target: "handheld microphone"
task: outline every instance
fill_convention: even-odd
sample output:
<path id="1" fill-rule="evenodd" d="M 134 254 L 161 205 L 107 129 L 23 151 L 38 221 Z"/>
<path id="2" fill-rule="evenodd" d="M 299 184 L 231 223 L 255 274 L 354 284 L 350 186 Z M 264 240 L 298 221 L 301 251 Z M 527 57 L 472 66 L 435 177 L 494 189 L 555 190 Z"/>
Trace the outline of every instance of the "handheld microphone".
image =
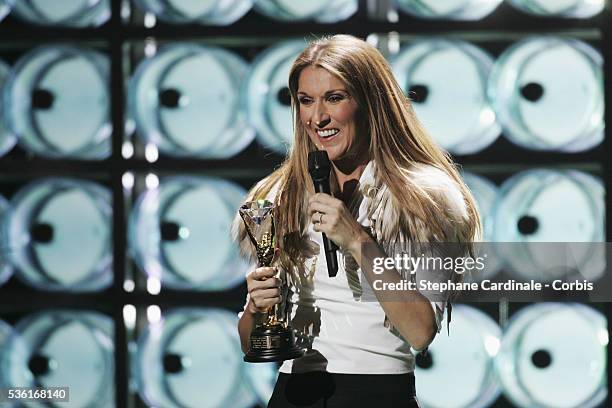
<path id="1" fill-rule="evenodd" d="M 317 150 L 309 153 L 308 158 L 308 170 L 313 181 L 315 192 L 322 193 L 331 194 L 329 178 L 330 178 L 331 164 L 326 151 L 322 150 Z M 338 270 L 338 264 L 336 252 L 338 248 L 335 244 L 326 237 L 325 233 L 322 233 L 322 236 L 327 264 L 329 277 L 335 277 Z"/>

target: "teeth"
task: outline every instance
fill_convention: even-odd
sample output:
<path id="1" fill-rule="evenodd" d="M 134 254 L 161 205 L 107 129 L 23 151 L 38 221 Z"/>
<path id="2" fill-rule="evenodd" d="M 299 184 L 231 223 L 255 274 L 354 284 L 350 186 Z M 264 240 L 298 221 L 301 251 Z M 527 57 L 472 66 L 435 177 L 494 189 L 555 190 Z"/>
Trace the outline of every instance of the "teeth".
<path id="1" fill-rule="evenodd" d="M 321 137 L 329 137 L 334 135 L 338 133 L 340 131 L 337 129 L 331 129 L 327 130 L 321 130 L 317 131 L 317 134 Z"/>

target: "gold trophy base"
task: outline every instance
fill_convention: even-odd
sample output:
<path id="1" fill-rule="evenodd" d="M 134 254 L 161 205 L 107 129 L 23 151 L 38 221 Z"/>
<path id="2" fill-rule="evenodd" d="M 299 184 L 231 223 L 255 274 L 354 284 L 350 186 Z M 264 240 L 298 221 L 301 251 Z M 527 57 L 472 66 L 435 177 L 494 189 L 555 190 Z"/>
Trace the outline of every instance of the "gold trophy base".
<path id="1" fill-rule="evenodd" d="M 305 350 L 296 346 L 294 336 L 292 330 L 281 324 L 276 324 L 272 325 L 262 325 L 255 327 L 251 333 L 250 340 L 249 349 L 243 360 L 252 363 L 261 362 L 269 362 L 289 360 L 303 356 Z"/>

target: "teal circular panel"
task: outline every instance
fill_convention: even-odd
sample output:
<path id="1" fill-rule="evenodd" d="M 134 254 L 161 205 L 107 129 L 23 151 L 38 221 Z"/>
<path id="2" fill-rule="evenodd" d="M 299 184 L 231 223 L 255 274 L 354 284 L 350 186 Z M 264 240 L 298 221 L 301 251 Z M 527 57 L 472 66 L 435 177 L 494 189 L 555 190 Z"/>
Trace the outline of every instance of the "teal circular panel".
<path id="1" fill-rule="evenodd" d="M 2 21 L 3 20 L 5 16 L 9 14 L 14 3 L 14 0 L 0 0 L 0 21 Z"/>
<path id="2" fill-rule="evenodd" d="M 24 55 L 14 66 L 11 76 L 6 80 L 4 92 L 5 112 L 9 127 L 18 137 L 18 142 L 26 149 L 36 154 L 52 158 L 101 159 L 110 156 L 112 127 L 110 122 L 109 73 L 110 64 L 107 56 L 89 49 L 59 45 L 40 47 Z"/>
<path id="3" fill-rule="evenodd" d="M 223 1 L 213 0 L 136 0 L 136 5 L 145 11 L 152 13 L 161 20 L 166 22 L 178 24 L 197 23 L 211 25 L 229 25 L 237 21 L 243 16 L 252 8 L 254 0 L 227 0 Z"/>
<path id="4" fill-rule="evenodd" d="M 8 256 L 11 250 L 11 246 L 9 242 L 3 239 L 2 235 L 0 233 L 0 286 L 4 283 L 12 276 L 13 272 L 13 268 L 10 263 Z M 0 220 L 3 220 L 6 213 L 9 207 L 8 201 L 2 196 L 0 196 Z"/>
<path id="5" fill-rule="evenodd" d="M 462 176 L 467 186 L 470 190 L 477 204 L 481 220 L 483 231 L 483 236 L 482 238 L 484 242 L 489 242 L 493 241 L 493 233 L 495 220 L 493 216 L 493 210 L 498 194 L 498 187 L 487 178 L 472 173 L 464 172 Z M 489 250 L 492 247 L 486 244 L 482 246 L 486 254 L 485 269 L 477 274 L 475 273 L 470 276 L 476 281 L 480 281 L 484 279 L 490 279 L 500 271 L 503 264 L 501 258 L 494 253 L 496 252 Z"/>
<path id="6" fill-rule="evenodd" d="M 8 152 L 13 148 L 17 141 L 15 134 L 7 127 L 6 121 L 4 118 L 4 112 L 5 108 L 2 99 L 2 92 L 0 92 L 0 157 Z M 10 69 L 9 65 L 4 62 L 5 61 L 0 60 L 0 90 L 2 89 L 6 80 L 9 75 Z"/>
<path id="7" fill-rule="evenodd" d="M 463 20 L 478 20 L 483 18 L 490 14 L 501 4 L 502 0 L 446 0 L 442 1 L 438 0 L 394 0 L 395 5 L 401 10 L 416 17 L 430 19 Z"/>
<path id="8" fill-rule="evenodd" d="M 56 0 L 52 1 L 44 0 L 19 0 L 15 3 L 13 14 L 18 18 L 27 22 L 39 25 L 52 26 L 83 27 L 96 27 L 101 25 L 108 21 L 111 15 L 111 11 L 110 0 Z"/>
<path id="9" fill-rule="evenodd" d="M 590 175 L 577 171 L 564 171 L 540 169 L 521 172 L 505 181 L 500 190 L 493 210 L 494 216 L 493 241 L 500 243 L 513 243 L 508 245 L 500 244 L 496 246 L 509 270 L 516 278 L 528 280 L 550 281 L 578 273 L 577 278 L 594 280 L 600 278 L 605 269 L 604 232 L 604 189 L 600 180 Z"/>
<path id="10" fill-rule="evenodd" d="M 497 371 L 506 397 L 518 407 L 572 407 L 589 408 L 600 406 L 607 396 L 606 365 L 606 350 L 608 343 L 608 335 L 606 319 L 601 313 L 585 305 L 572 303 L 541 303 L 527 306 L 511 317 L 505 332 L 496 361 Z"/>
<path id="11" fill-rule="evenodd" d="M 154 144 L 164 153 L 174 156 L 188 156 L 206 158 L 227 158 L 236 154 L 250 144 L 254 138 L 255 132 L 248 122 L 240 100 L 240 89 L 248 68 L 246 63 L 232 52 L 216 47 L 209 47 L 193 44 L 176 44 L 164 48 L 153 57 L 142 61 L 130 81 L 129 92 L 129 107 L 137 125 L 138 134 L 145 142 Z"/>
<path id="12" fill-rule="evenodd" d="M 159 278 L 164 286 L 177 289 L 206 290 L 223 290 L 228 289 L 243 281 L 248 266 L 238 255 L 238 250 L 230 235 L 230 227 L 237 214 L 237 210 L 247 192 L 237 185 L 227 180 L 203 177 L 178 176 L 162 179 L 158 188 L 146 191 L 139 197 L 130 216 L 129 229 L 129 243 L 132 255 L 139 267 L 146 275 Z"/>
<path id="13" fill-rule="evenodd" d="M 493 227 L 492 210 L 498 194 L 498 188 L 495 184 L 485 177 L 473 173 L 465 172 L 461 175 L 477 203 L 483 226 L 484 233 L 483 236 L 484 240 L 488 241 L 492 239 Z"/>
<path id="14" fill-rule="evenodd" d="M 419 402 L 424 408 L 483 408 L 491 406 L 500 394 L 500 389 L 495 370 L 494 359 L 501 341 L 501 330 L 495 321 L 479 310 L 470 306 L 459 304 L 453 307 L 450 328 L 452 336 L 441 333 L 436 337 L 428 349 L 427 355 L 418 357 L 415 373 Z M 440 392 L 440 384 L 444 384 L 445 392 Z"/>
<path id="15" fill-rule="evenodd" d="M 309 20 L 313 20 L 319 23 L 333 23 L 345 20 L 353 15 L 358 9 L 358 0 L 313 0 L 307 1 L 281 0 L 259 0 L 254 3 L 255 10 L 260 13 L 274 19 L 288 22 Z"/>
<path id="16" fill-rule="evenodd" d="M 278 43 L 259 54 L 252 63 L 246 82 L 245 92 L 243 94 L 244 102 L 246 106 L 249 121 L 256 130 L 258 141 L 264 146 L 275 151 L 280 154 L 285 155 L 288 149 L 292 145 L 294 136 L 291 109 L 291 101 L 288 86 L 289 71 L 294 61 L 306 46 L 306 42 L 302 40 L 291 40 Z"/>
<path id="17" fill-rule="evenodd" d="M 545 37 L 532 37 L 518 42 L 503 52 L 494 65 L 489 81 L 488 93 L 506 137 L 514 143 L 528 149 L 569 152 L 577 152 L 592 148 L 603 140 L 604 122 L 604 101 L 602 59 L 600 53 L 586 43 L 576 40 L 549 36 Z"/>
<path id="18" fill-rule="evenodd" d="M 3 320 L 0 320 L 0 386 L 4 389 L 8 388 L 10 384 L 7 377 L 3 375 L 2 368 L 2 362 L 4 358 L 4 354 L 8 353 L 9 349 L 7 345 L 11 339 L 14 334 L 13 327 Z M 15 405 L 7 404 L 8 407 L 12 407 Z"/>
<path id="19" fill-rule="evenodd" d="M 600 13 L 605 8 L 605 0 L 508 0 L 509 4 L 527 13 L 538 16 L 574 18 L 590 18 Z"/>
<path id="20" fill-rule="evenodd" d="M 10 387 L 69 387 L 69 396 L 70 406 L 93 408 L 114 406 L 114 330 L 112 318 L 96 312 L 67 310 L 49 310 L 28 315 L 16 324 L 15 333 L 6 344 L 8 352 L 3 354 L 1 367 L 3 376 Z M 47 407 L 47 403 L 29 402 L 24 406 L 35 408 Z"/>
<path id="21" fill-rule="evenodd" d="M 10 263 L 19 271 L 15 275 L 26 283 L 42 290 L 85 291 L 98 291 L 107 287 L 113 282 L 111 234 L 112 218 L 111 194 L 108 189 L 92 182 L 65 178 L 49 178 L 37 180 L 23 187 L 11 200 L 11 207 L 7 212 L 1 238 L 8 243 Z"/>
<path id="22" fill-rule="evenodd" d="M 135 375 L 141 397 L 149 404 L 155 406 L 191 408 L 226 407 L 246 408 L 258 403 L 267 404 L 268 395 L 263 395 L 254 390 L 269 390 L 276 379 L 276 364 L 261 364 L 256 373 L 244 361 L 236 328 L 237 316 L 227 310 L 208 308 L 180 308 L 168 311 L 159 322 L 150 323 L 140 336 L 134 359 Z"/>
<path id="23" fill-rule="evenodd" d="M 419 119 L 435 140 L 444 148 L 455 154 L 470 154 L 478 152 L 493 143 L 500 134 L 501 129 L 496 120 L 494 112 L 487 99 L 487 79 L 494 60 L 486 53 L 475 46 L 463 41 L 434 39 L 414 42 L 402 48 L 398 54 L 393 57 L 392 64 L 394 73 L 400 85 L 406 94 L 412 101 L 412 105 Z"/>

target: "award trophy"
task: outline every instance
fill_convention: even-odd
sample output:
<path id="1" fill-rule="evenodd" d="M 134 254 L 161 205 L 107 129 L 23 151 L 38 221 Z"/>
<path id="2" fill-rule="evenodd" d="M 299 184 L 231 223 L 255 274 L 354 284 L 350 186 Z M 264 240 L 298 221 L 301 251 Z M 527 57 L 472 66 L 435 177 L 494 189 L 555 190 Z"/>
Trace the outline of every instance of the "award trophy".
<path id="1" fill-rule="evenodd" d="M 296 346 L 292 329 L 288 325 L 281 304 L 276 304 L 265 313 L 263 323 L 255 326 L 251 333 L 248 351 L 243 360 L 247 362 L 266 362 L 288 360 L 303 356 L 304 351 Z M 274 204 L 266 200 L 259 200 L 246 203 L 240 207 L 239 213 L 244 222 L 247 233 L 255 247 L 258 260 L 258 267 L 271 266 L 273 261 L 276 247 L 274 216 Z"/>

